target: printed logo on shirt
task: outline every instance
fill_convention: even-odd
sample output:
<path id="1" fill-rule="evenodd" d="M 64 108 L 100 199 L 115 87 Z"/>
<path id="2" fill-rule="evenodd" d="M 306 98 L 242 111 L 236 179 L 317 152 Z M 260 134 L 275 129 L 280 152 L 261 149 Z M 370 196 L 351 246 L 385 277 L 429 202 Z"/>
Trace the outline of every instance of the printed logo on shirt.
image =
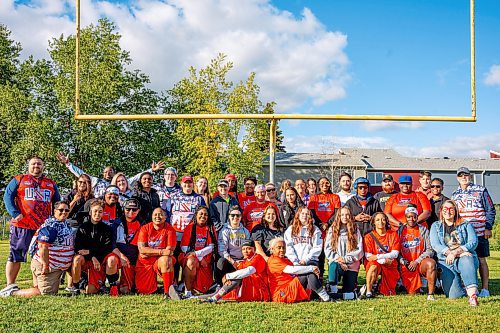
<path id="1" fill-rule="evenodd" d="M 298 237 L 293 237 L 293 243 L 296 244 L 308 244 L 312 245 L 312 238 L 305 236 L 302 236 Z"/>
<path id="2" fill-rule="evenodd" d="M 38 187 L 39 188 L 25 188 L 25 200 L 34 201 L 45 202 L 49 202 L 51 201 L 51 197 L 52 191 L 46 189 L 42 190 Z"/>
<path id="3" fill-rule="evenodd" d="M 421 240 L 421 238 L 419 237 L 415 237 L 412 235 L 406 235 L 402 243 L 403 248 L 413 251 L 416 251 L 420 244 Z"/>
<path id="4" fill-rule="evenodd" d="M 398 203 L 398 206 L 406 206 L 411 202 L 411 198 L 401 198 Z"/>
<path id="5" fill-rule="evenodd" d="M 320 202 L 318 203 L 318 207 L 317 211 L 330 211 L 330 202 L 326 201 L 327 202 Z"/>

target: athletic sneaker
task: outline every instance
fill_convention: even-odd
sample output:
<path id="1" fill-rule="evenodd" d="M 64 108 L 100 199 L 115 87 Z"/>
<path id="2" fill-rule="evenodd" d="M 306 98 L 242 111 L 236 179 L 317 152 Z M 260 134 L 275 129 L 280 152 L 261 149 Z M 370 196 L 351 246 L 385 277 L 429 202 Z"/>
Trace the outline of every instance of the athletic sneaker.
<path id="1" fill-rule="evenodd" d="M 371 299 L 375 297 L 374 296 L 372 292 L 366 292 L 366 297 L 367 299 Z"/>
<path id="2" fill-rule="evenodd" d="M 427 301 L 436 301 L 435 296 L 434 298 L 434 294 L 428 294 L 427 299 Z"/>
<path id="3" fill-rule="evenodd" d="M 216 303 L 217 301 L 213 296 L 208 298 L 207 298 L 203 300 L 200 301 L 203 303 Z"/>
<path id="4" fill-rule="evenodd" d="M 68 288 L 68 287 L 64 289 L 70 293 L 70 296 L 76 296 L 80 295 L 81 292 L 79 288 L 74 287 Z"/>
<path id="5" fill-rule="evenodd" d="M 8 291 L 12 289 L 14 289 L 19 290 L 19 286 L 18 288 L 17 284 L 13 283 L 14 284 L 10 284 L 6 286 L 6 287 L 1 290 L 0 289 L 0 293 L 3 293 Z"/>
<path id="6" fill-rule="evenodd" d="M 169 287 L 168 294 L 170 298 L 170 299 L 178 301 L 183 299 L 182 298 L 180 294 L 179 294 L 173 285 L 172 285 Z"/>
<path id="7" fill-rule="evenodd" d="M 119 295 L 119 291 L 118 286 L 114 285 L 113 284 L 110 288 L 109 293 L 109 295 L 113 297 L 117 297 Z"/>
<path id="8" fill-rule="evenodd" d="M 362 286 L 359 291 L 358 298 L 360 299 L 364 299 L 366 296 L 366 291 L 367 289 L 366 284 Z"/>
<path id="9" fill-rule="evenodd" d="M 470 296 L 468 301 L 470 306 L 478 306 L 479 304 L 478 305 L 478 300 L 476 295 L 471 295 L 473 296 Z"/>
<path id="10" fill-rule="evenodd" d="M 488 290 L 486 289 L 482 289 L 478 295 L 478 297 L 490 297 L 490 294 Z"/>

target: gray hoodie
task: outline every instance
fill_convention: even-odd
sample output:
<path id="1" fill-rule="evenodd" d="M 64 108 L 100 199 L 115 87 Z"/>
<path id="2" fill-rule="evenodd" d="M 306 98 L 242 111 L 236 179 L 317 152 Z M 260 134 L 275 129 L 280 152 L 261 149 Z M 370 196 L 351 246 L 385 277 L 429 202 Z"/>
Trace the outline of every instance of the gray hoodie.
<path id="1" fill-rule="evenodd" d="M 231 258 L 235 260 L 239 260 L 243 259 L 241 248 L 241 244 L 246 240 L 250 239 L 250 234 L 248 230 L 240 223 L 239 228 L 232 228 L 229 224 L 224 226 L 222 230 L 219 232 L 218 247 L 218 251 L 221 256 L 229 260 Z"/>

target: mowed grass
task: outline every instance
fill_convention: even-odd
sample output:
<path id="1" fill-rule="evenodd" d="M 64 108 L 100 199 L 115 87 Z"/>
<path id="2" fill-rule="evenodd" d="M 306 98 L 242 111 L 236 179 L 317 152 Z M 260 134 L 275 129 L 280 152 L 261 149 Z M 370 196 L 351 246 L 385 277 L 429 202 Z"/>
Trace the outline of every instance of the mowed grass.
<path id="1" fill-rule="evenodd" d="M 424 296 L 414 296 L 402 295 L 391 297 L 378 297 L 372 300 L 352 301 L 337 303 L 310 302 L 297 304 L 249 303 L 199 304 L 195 301 L 174 302 L 162 300 L 160 295 L 142 296 L 123 296 L 116 298 L 105 296 L 83 296 L 72 298 L 65 296 L 65 292 L 61 291 L 60 296 L 25 299 L 13 297 L 0 299 L 0 332 L 170 332 L 333 332 L 337 331 L 348 332 L 370 331 L 377 332 L 498 332 L 500 328 L 500 296 L 495 296 L 485 299 L 480 299 L 480 306 L 476 308 L 469 307 L 466 299 L 452 300 L 447 299 L 442 295 L 437 295 L 437 302 L 427 302 Z M 494 252 L 489 260 L 491 272 L 491 292 L 496 295 L 500 294 L 500 252 Z M 24 264 L 18 282 L 23 287 L 28 287 L 32 281 L 28 264 Z M 5 262 L 8 251 L 8 242 L 3 240 L 0 244 L 0 261 Z M 5 286 L 5 278 L 2 273 L 0 280 L 1 287 Z M 360 282 L 364 276 L 364 272 L 360 272 Z"/>

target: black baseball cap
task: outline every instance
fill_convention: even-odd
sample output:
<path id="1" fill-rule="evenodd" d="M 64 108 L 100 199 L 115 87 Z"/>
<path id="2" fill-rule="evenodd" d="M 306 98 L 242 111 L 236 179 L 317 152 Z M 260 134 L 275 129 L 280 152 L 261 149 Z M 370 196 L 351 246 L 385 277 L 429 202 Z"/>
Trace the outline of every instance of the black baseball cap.
<path id="1" fill-rule="evenodd" d="M 382 181 L 383 179 L 383 181 L 388 180 L 393 181 L 393 176 L 389 174 L 384 174 L 383 177 Z"/>
<path id="2" fill-rule="evenodd" d="M 127 199 L 124 203 L 124 208 L 127 209 L 140 209 L 140 203 L 135 199 Z"/>

